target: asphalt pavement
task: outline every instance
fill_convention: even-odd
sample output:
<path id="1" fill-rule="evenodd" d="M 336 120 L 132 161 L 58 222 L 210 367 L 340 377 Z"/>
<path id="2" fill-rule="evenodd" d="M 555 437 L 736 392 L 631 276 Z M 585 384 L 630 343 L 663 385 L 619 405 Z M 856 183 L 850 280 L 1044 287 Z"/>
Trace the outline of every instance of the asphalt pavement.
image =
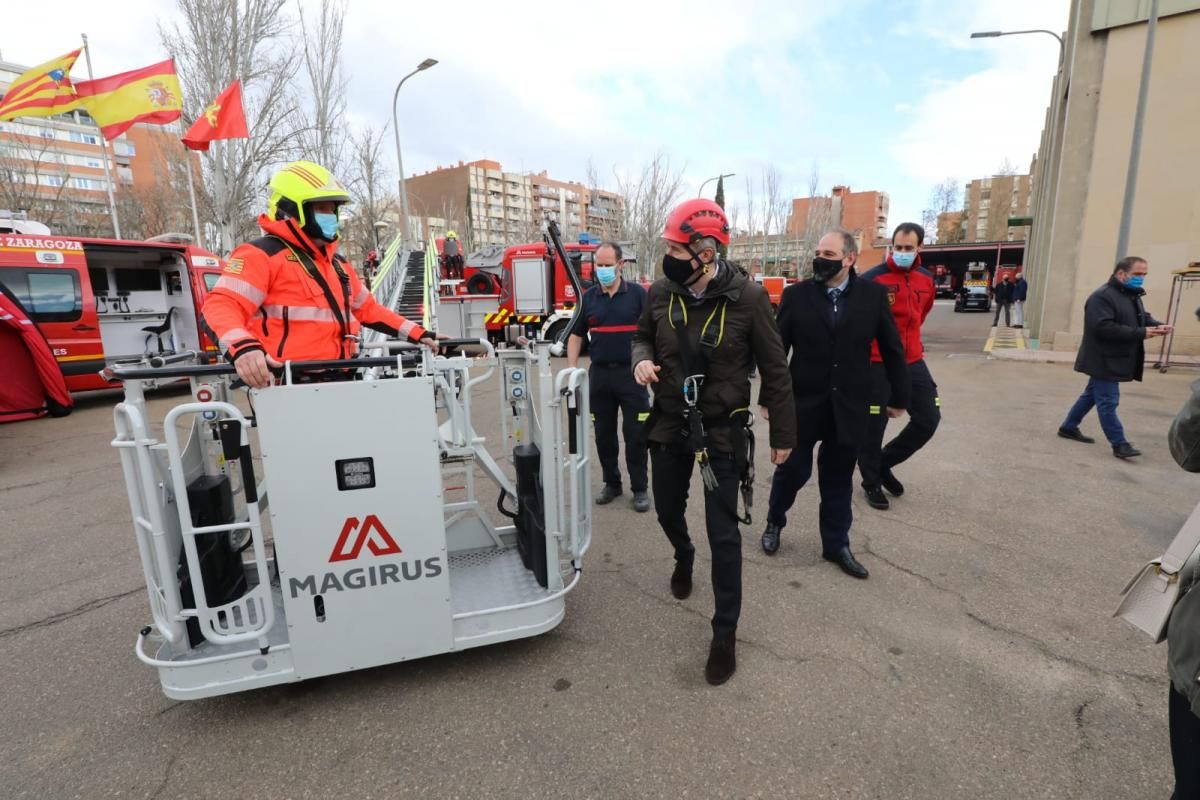
<path id="1" fill-rule="evenodd" d="M 1120 413 L 1132 440 L 1146 455 L 1132 463 L 1116 460 L 1104 444 L 1084 445 L 1057 439 L 1054 431 L 1085 380 L 1065 365 L 1000 361 L 983 355 L 991 315 L 957 313 L 940 300 L 927 326 L 928 360 L 942 395 L 943 424 L 931 444 L 896 472 L 909 490 L 886 512 L 871 510 L 856 492 L 852 545 L 872 577 L 857 582 L 820 559 L 815 486 L 801 492 L 777 556 L 767 557 L 758 545 L 771 471 L 761 447 L 754 527 L 744 529 L 744 600 L 735 677 L 716 689 L 702 679 L 712 607 L 706 543 L 698 542 L 696 592 L 682 603 L 668 594 L 671 552 L 652 514 L 636 514 L 621 500 L 596 512 L 594 542 L 561 626 L 533 639 L 226 697 L 178 703 L 162 696 L 155 672 L 137 661 L 132 644 L 149 615 L 124 489 L 111 441 L 113 392 L 86 397 L 70 417 L 0 426 L 0 675 L 0 798 L 647 797 L 892 798 L 1168 798 L 1165 649 L 1110 615 L 1130 574 L 1161 551 L 1196 503 L 1200 480 L 1175 467 L 1164 436 L 1195 375 L 1181 369 L 1126 387 Z M 150 403 L 159 414 L 184 396 L 166 393 Z M 693 531 L 703 532 L 701 507 L 688 509 Z M 1083 430 L 1100 436 L 1094 417 Z"/>

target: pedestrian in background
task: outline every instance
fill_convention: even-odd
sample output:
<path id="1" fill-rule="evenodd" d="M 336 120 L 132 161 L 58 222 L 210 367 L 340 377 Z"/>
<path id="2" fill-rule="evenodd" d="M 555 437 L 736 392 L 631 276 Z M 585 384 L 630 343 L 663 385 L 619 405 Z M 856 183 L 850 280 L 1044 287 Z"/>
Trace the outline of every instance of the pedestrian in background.
<path id="1" fill-rule="evenodd" d="M 1013 287 L 1012 303 L 1013 313 L 1013 327 L 1019 329 L 1023 329 L 1024 325 L 1024 305 L 1027 298 L 1028 290 L 1028 285 L 1023 276 L 1023 272 L 1019 271 L 1015 275 L 1015 281 Z"/>
<path id="2" fill-rule="evenodd" d="M 1013 286 L 1008 275 L 1005 275 L 1002 281 L 996 285 L 993 298 L 996 304 L 996 311 L 993 326 L 998 326 L 1000 316 L 1002 309 L 1004 314 L 1006 327 L 1011 327 L 1011 305 L 1014 299 L 1013 290 Z"/>
<path id="3" fill-rule="evenodd" d="M 1119 383 L 1142 380 L 1145 360 L 1144 340 L 1168 334 L 1173 328 L 1156 320 L 1145 310 L 1142 299 L 1145 293 L 1143 286 L 1149 268 L 1145 259 L 1130 255 L 1118 262 L 1108 282 L 1090 295 L 1085 305 L 1084 330 L 1074 369 L 1089 376 L 1089 381 L 1058 430 L 1060 437 L 1091 444 L 1096 440 L 1082 433 L 1079 426 L 1088 412 L 1096 408 L 1101 427 L 1116 457 L 1126 459 L 1142 455 L 1127 439 L 1117 413 L 1120 398 Z"/>
<path id="4" fill-rule="evenodd" d="M 619 465 L 618 411 L 623 418 L 622 430 L 625 446 L 625 458 L 632 494 L 632 507 L 639 512 L 647 512 L 651 505 L 648 492 L 647 448 L 642 429 L 650 411 L 648 391 L 634 380 L 631 362 L 633 337 L 646 302 L 646 291 L 638 284 L 626 281 L 621 273 L 624 263 L 621 245 L 605 241 L 594 251 L 594 276 L 597 282 L 584 293 L 577 322 L 568 340 L 568 364 L 573 368 L 577 366 L 585 336 L 589 338 L 589 399 L 595 430 L 596 446 L 605 484 L 595 499 L 597 505 L 608 504 L 624 493 Z"/>

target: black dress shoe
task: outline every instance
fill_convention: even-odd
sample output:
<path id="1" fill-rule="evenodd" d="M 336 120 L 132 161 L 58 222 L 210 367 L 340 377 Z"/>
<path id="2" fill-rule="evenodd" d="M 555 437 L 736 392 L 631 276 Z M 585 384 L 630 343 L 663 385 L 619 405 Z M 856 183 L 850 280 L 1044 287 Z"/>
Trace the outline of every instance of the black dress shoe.
<path id="1" fill-rule="evenodd" d="M 864 487 L 864 491 L 867 502 L 873 508 L 881 510 L 888 510 L 890 507 L 890 502 L 879 486 L 874 487 Z"/>
<path id="2" fill-rule="evenodd" d="M 1095 443 L 1095 438 L 1083 435 L 1078 428 L 1074 429 L 1069 429 L 1060 427 L 1056 433 L 1059 437 L 1083 443 Z"/>
<path id="3" fill-rule="evenodd" d="M 865 579 L 869 577 L 869 573 L 867 569 L 856 560 L 849 547 L 844 547 L 834 554 L 824 554 L 823 558 L 836 564 L 847 574 L 859 579 Z"/>
<path id="4" fill-rule="evenodd" d="M 779 550 L 781 528 L 768 522 L 761 539 L 762 550 L 769 555 L 775 554 Z"/>
<path id="5" fill-rule="evenodd" d="M 899 497 L 903 495 L 905 491 L 904 485 L 895 477 L 890 468 L 882 468 L 880 477 L 882 487 L 895 497 Z"/>
<path id="6" fill-rule="evenodd" d="M 705 676 L 708 683 L 712 685 L 720 685 L 726 682 L 734 673 L 736 669 L 735 644 L 736 640 L 734 635 L 718 639 L 714 638 L 710 647 L 710 651 L 705 668 Z"/>
<path id="7" fill-rule="evenodd" d="M 635 511 L 641 513 L 649 511 L 651 507 L 651 502 L 647 491 L 634 491 L 632 501 L 632 506 Z"/>
<path id="8" fill-rule="evenodd" d="M 1113 446 L 1113 453 L 1115 457 L 1122 459 L 1127 459 L 1140 456 L 1143 454 L 1127 442 Z"/>
<path id="9" fill-rule="evenodd" d="M 605 505 L 611 503 L 617 497 L 622 495 L 624 490 L 619 486 L 613 486 L 606 484 L 596 496 L 595 501 L 596 505 Z"/>
<path id="10" fill-rule="evenodd" d="M 692 579 L 693 561 L 677 560 L 670 582 L 671 593 L 676 599 L 683 600 L 688 598 L 692 591 Z"/>

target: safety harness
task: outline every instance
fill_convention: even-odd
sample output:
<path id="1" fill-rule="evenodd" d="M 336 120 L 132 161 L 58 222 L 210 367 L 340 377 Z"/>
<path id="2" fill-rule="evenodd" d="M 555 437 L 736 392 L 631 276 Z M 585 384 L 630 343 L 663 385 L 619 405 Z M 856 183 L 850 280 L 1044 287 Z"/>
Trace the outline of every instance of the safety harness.
<path id="1" fill-rule="evenodd" d="M 710 354 L 722 343 L 728 298 L 724 298 L 712 309 L 701 330 L 698 349 L 687 334 L 688 310 L 683 298 L 671 292 L 668 309 L 668 321 L 676 333 L 686 375 L 683 381 L 683 392 L 688 445 L 694 453 L 706 490 L 715 494 L 737 520 L 746 525 L 752 525 L 751 512 L 753 497 L 755 440 L 752 429 L 752 417 L 748 408 L 735 409 L 726 417 L 708 421 L 707 426 L 699 407 L 700 394 L 707 374 Z M 734 459 L 740 482 L 740 490 L 745 512 L 740 516 L 735 504 L 731 509 L 718 492 L 718 481 L 712 468 L 708 448 L 707 429 L 730 427 Z"/>
<path id="2" fill-rule="evenodd" d="M 330 260 L 341 284 L 343 304 L 339 307 L 332 290 L 317 266 L 315 260 L 307 250 L 298 249 L 284 239 L 278 236 L 274 237 L 285 246 L 302 266 L 308 276 L 318 284 L 338 323 L 341 334 L 341 343 L 339 347 L 339 358 L 347 358 L 346 341 L 356 338 L 350 334 L 349 326 L 351 301 L 350 296 L 350 278 L 340 265 L 336 256 Z M 298 237 L 298 233 L 289 221 L 289 226 Z M 351 357 L 357 354 L 353 351 Z"/>

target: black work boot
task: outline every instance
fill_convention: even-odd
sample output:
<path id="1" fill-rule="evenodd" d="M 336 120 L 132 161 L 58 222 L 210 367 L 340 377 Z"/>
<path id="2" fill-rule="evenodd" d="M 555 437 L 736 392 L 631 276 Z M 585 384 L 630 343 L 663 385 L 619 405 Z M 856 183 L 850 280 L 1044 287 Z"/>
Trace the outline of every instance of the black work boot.
<path id="1" fill-rule="evenodd" d="M 605 484 L 599 493 L 596 495 L 595 500 L 596 505 L 605 505 L 611 503 L 617 497 L 622 495 L 624 490 L 619 486 L 614 486 L 609 484 Z"/>
<path id="2" fill-rule="evenodd" d="M 1094 443 L 1095 439 L 1082 433 L 1078 428 L 1070 429 L 1061 426 L 1056 433 L 1059 437 L 1083 443 Z"/>
<path id="3" fill-rule="evenodd" d="M 651 507 L 651 501 L 648 492 L 644 490 L 642 491 L 634 491 L 632 499 L 632 507 L 636 512 L 643 513 L 648 512 Z"/>
<path id="4" fill-rule="evenodd" d="M 1113 446 L 1113 453 L 1115 457 L 1125 460 L 1142 455 L 1141 451 L 1137 450 L 1130 443 L 1126 442 L 1121 444 Z"/>
<path id="5" fill-rule="evenodd" d="M 705 675 L 707 682 L 711 685 L 720 685 L 726 682 L 734 673 L 736 669 L 735 645 L 736 639 L 735 634 L 720 638 L 714 637 L 710 647 L 710 651 L 705 668 Z"/>
<path id="6" fill-rule="evenodd" d="M 867 502 L 873 508 L 881 510 L 888 510 L 890 507 L 890 503 L 887 497 L 879 486 L 868 487 L 867 485 L 863 487 Z"/>
<path id="7" fill-rule="evenodd" d="M 905 489 L 902 483 L 895 477 L 890 468 L 884 467 L 881 471 L 880 477 L 882 487 L 895 497 L 901 497 L 904 493 Z"/>
<path id="8" fill-rule="evenodd" d="M 768 522 L 761 539 L 762 550 L 769 555 L 773 555 L 778 551 L 780 544 L 781 527 Z"/>
<path id="9" fill-rule="evenodd" d="M 677 599 L 683 600 L 688 598 L 692 591 L 692 582 L 693 560 L 677 559 L 670 581 L 671 594 Z"/>

